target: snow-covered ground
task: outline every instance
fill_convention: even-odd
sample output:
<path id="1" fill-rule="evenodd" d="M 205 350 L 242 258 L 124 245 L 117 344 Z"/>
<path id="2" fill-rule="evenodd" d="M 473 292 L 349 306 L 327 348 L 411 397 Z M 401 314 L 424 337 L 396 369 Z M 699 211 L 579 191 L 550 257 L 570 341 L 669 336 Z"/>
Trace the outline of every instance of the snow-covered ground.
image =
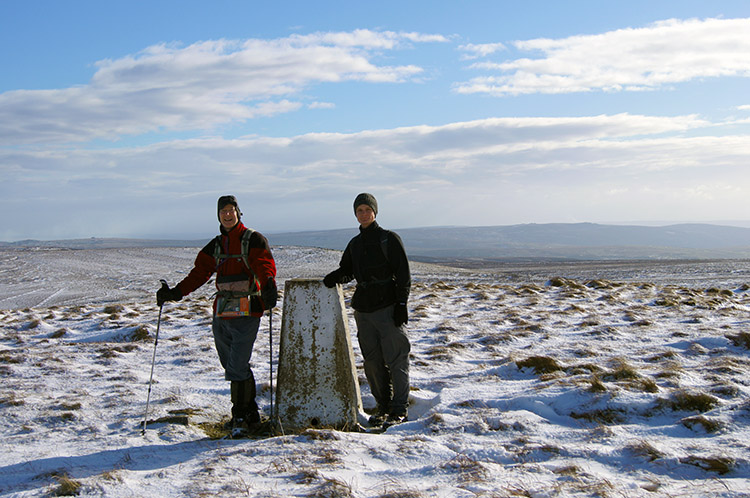
<path id="1" fill-rule="evenodd" d="M 0 496 L 78 495 L 116 497 L 375 497 L 386 498 L 556 496 L 656 497 L 750 496 L 750 262 L 520 264 L 491 270 L 460 270 L 414 263 L 409 329 L 412 345 L 412 385 L 410 421 L 379 435 L 319 429 L 255 440 L 215 440 L 207 428 L 229 416 L 229 391 L 216 356 L 209 327 L 211 285 L 180 302 L 165 304 L 159 336 L 149 419 L 173 416 L 172 423 L 154 423 L 141 435 L 158 313 L 154 297 L 160 277 L 174 284 L 189 270 L 198 248 L 145 248 L 141 249 L 0 251 L 0 437 Z M 340 252 L 308 248 L 275 247 L 280 284 L 291 277 L 321 277 L 336 266 Z M 269 411 L 269 323 L 264 317 L 253 357 L 261 408 Z M 374 405 L 360 368 L 363 405 Z M 277 350 L 281 308 L 277 307 L 273 343 Z M 355 357 L 361 360 L 354 337 Z"/>

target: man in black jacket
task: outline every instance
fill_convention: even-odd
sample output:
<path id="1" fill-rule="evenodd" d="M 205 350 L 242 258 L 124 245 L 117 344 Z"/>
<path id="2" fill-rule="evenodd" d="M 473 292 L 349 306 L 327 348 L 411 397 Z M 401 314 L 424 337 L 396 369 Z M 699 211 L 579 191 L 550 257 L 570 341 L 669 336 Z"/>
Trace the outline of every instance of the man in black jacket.
<path id="1" fill-rule="evenodd" d="M 408 321 L 407 302 L 410 293 L 411 279 L 408 260 L 400 237 L 394 232 L 381 228 L 375 220 L 378 210 L 376 198 L 371 194 L 363 193 L 357 196 L 354 202 L 355 215 L 360 225 L 360 233 L 351 240 L 344 251 L 338 268 L 324 277 L 324 285 L 330 287 L 356 279 L 357 285 L 351 302 L 358 331 L 357 337 L 364 359 L 364 370 L 372 393 L 377 403 L 376 412 L 370 419 L 370 424 L 374 426 L 395 424 L 407 420 L 408 412 L 410 342 L 406 334 L 405 326 Z"/>

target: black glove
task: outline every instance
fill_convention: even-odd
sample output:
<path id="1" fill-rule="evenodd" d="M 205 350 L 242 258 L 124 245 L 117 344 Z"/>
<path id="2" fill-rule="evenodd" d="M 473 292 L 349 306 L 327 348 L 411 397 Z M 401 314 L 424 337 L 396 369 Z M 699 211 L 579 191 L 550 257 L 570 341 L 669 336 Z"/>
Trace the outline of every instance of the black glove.
<path id="1" fill-rule="evenodd" d="M 261 298 L 264 304 L 265 309 L 271 310 L 276 306 L 278 298 L 278 293 L 276 283 L 273 277 L 269 277 L 266 285 L 261 292 Z"/>
<path id="2" fill-rule="evenodd" d="M 158 306 L 162 306 L 165 302 L 170 301 L 178 301 L 182 299 L 182 294 L 180 290 L 176 287 L 170 289 L 168 285 L 164 282 L 161 288 L 157 291 L 156 296 Z"/>
<path id="3" fill-rule="evenodd" d="M 339 284 L 339 278 L 337 272 L 338 271 L 333 271 L 324 277 L 323 282 L 326 287 L 331 288 L 335 287 L 338 282 Z"/>
<path id="4" fill-rule="evenodd" d="M 407 307 L 405 303 L 398 303 L 394 305 L 394 310 L 393 317 L 395 325 L 399 327 L 407 323 L 408 321 L 408 314 Z"/>

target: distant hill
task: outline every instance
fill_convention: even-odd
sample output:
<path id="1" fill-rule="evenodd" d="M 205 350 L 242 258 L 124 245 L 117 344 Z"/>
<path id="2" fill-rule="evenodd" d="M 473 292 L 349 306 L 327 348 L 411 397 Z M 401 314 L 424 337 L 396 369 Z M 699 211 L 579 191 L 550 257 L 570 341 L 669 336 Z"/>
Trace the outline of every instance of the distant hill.
<path id="1" fill-rule="evenodd" d="M 630 225 L 625 226 L 580 223 L 576 224 L 528 224 L 505 226 L 471 227 L 435 227 L 398 229 L 410 256 L 415 260 L 445 262 L 464 260 L 490 261 L 555 259 L 576 260 L 627 259 L 705 259 L 750 258 L 750 228 L 704 224 L 682 224 L 657 227 Z M 342 249 L 358 231 L 354 229 L 299 232 L 268 235 L 273 245 L 301 245 L 335 249 Z"/>
<path id="2" fill-rule="evenodd" d="M 134 247 L 201 247 L 209 241 L 211 237 L 201 240 L 144 239 L 122 238 L 101 238 L 93 237 L 84 239 L 40 240 L 31 239 L 12 242 L 0 242 L 0 248 L 39 248 L 90 249 L 110 249 Z"/>
<path id="3" fill-rule="evenodd" d="M 434 227 L 397 229 L 403 240 L 410 258 L 420 261 L 471 264 L 487 264 L 494 261 L 545 260 L 710 259 L 739 259 L 750 258 L 750 228 L 707 224 L 680 224 L 657 227 L 630 225 L 605 225 L 590 223 L 572 224 L 527 224 L 504 226 L 470 227 Z M 160 240 L 92 238 L 55 241 L 21 241 L 10 243 L 0 243 L 0 247 L 60 247 L 74 249 L 97 248 L 150 247 L 201 247 L 210 239 L 196 240 Z M 357 228 L 332 230 L 266 234 L 272 245 L 304 246 L 343 250 L 350 239 L 358 233 Z"/>

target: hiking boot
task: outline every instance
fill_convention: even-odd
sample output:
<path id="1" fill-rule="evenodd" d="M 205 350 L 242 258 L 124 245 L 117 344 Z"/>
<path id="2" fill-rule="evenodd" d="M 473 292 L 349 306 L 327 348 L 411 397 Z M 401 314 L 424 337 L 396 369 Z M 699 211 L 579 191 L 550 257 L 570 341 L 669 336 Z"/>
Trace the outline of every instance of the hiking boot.
<path id="1" fill-rule="evenodd" d="M 389 414 L 385 420 L 382 425 L 385 427 L 388 427 L 408 421 L 408 416 L 407 412 L 394 412 Z"/>
<path id="2" fill-rule="evenodd" d="M 232 424 L 231 428 L 233 431 L 240 430 L 246 430 L 248 426 L 247 425 L 247 421 L 243 418 L 233 418 L 231 422 L 232 422 Z"/>
<path id="3" fill-rule="evenodd" d="M 370 426 L 375 427 L 383 425 L 383 424 L 388 417 L 388 410 L 378 407 L 376 413 L 369 417 L 368 422 Z"/>
<path id="4" fill-rule="evenodd" d="M 251 410 L 246 413 L 245 418 L 247 424 L 257 424 L 261 422 L 261 417 L 258 411 L 256 410 Z"/>
<path id="5" fill-rule="evenodd" d="M 230 389 L 231 394 L 232 408 L 231 412 L 233 420 L 237 419 L 242 420 L 247 424 L 252 424 L 259 423 L 261 419 L 256 401 L 255 402 L 256 389 L 254 379 L 250 379 L 245 381 L 232 381 Z"/>
<path id="6" fill-rule="evenodd" d="M 233 438 L 240 437 L 244 437 L 248 432 L 248 427 L 246 423 L 245 419 L 241 418 L 233 417 L 230 422 L 231 426 L 229 429 L 229 437 Z"/>
<path id="7" fill-rule="evenodd" d="M 222 425 L 223 429 L 227 430 L 231 430 L 236 424 L 237 423 L 235 417 L 232 417 L 228 420 Z"/>

